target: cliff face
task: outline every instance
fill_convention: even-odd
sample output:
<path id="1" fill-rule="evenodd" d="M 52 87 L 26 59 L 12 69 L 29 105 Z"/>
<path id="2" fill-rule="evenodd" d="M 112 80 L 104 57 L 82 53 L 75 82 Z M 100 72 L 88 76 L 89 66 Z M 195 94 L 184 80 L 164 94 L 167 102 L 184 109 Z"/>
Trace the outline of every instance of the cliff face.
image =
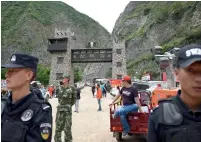
<path id="1" fill-rule="evenodd" d="M 164 51 L 166 51 L 174 47 L 181 47 L 184 45 L 191 43 L 196 43 L 201 44 L 201 2 L 139 2 L 133 1 L 128 4 L 124 11 L 117 20 L 114 28 L 112 34 L 115 38 L 116 41 L 126 40 L 127 66 L 130 76 L 137 72 L 139 76 L 145 71 L 152 72 L 153 76 L 156 77 L 159 71 L 158 65 L 151 60 L 152 56 L 149 50 L 153 46 L 159 45 L 163 47 Z"/>
<path id="2" fill-rule="evenodd" d="M 1 2 L 2 36 L 2 63 L 7 62 L 12 53 L 21 52 L 26 53 L 37 56 L 40 60 L 40 63 L 46 66 L 50 66 L 51 54 L 47 52 L 48 38 L 54 37 L 54 32 L 55 28 L 65 29 L 69 29 L 75 33 L 76 39 L 75 48 L 86 48 L 90 41 L 96 42 L 96 48 L 111 48 L 112 44 L 111 36 L 109 32 L 105 29 L 98 23 L 86 15 L 80 13 L 73 8 L 62 2 L 28 2 L 22 1 L 14 2 Z M 74 66 L 79 68 L 83 71 L 83 76 L 94 73 L 94 76 L 98 75 L 104 77 L 106 73 L 109 69 L 109 64 L 98 64 L 98 68 L 96 64 L 75 64 Z M 89 71 L 87 70 L 84 71 L 85 67 L 93 69 Z M 100 68 L 104 68 L 104 71 L 100 71 Z"/>

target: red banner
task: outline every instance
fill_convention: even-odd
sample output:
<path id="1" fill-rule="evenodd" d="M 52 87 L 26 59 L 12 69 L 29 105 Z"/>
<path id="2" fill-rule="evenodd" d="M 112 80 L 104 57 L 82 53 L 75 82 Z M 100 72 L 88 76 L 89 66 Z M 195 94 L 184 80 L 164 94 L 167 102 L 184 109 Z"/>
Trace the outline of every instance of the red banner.
<path id="1" fill-rule="evenodd" d="M 163 81 L 167 81 L 167 76 L 166 72 L 163 72 L 162 75 L 162 79 Z M 176 79 L 176 82 L 180 82 L 180 81 Z M 175 79 L 176 77 L 176 75 L 174 74 Z"/>
<path id="2" fill-rule="evenodd" d="M 117 87 L 117 86 L 121 87 L 122 85 L 122 80 L 115 79 L 111 79 L 110 82 L 111 87 Z"/>
<path id="3" fill-rule="evenodd" d="M 162 75 L 162 79 L 163 81 L 167 81 L 167 76 L 166 72 L 163 72 Z"/>

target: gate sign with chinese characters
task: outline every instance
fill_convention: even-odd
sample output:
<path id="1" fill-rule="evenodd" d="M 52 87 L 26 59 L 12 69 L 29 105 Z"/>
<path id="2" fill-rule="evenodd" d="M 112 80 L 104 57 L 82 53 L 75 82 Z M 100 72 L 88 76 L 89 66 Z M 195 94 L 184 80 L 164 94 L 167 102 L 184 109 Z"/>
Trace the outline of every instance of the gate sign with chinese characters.
<path id="1" fill-rule="evenodd" d="M 87 63 L 91 62 L 89 63 L 96 62 L 112 62 L 112 47 L 111 49 L 105 48 L 107 49 L 101 49 L 98 48 L 94 49 L 71 49 L 71 59 L 72 63 Z"/>

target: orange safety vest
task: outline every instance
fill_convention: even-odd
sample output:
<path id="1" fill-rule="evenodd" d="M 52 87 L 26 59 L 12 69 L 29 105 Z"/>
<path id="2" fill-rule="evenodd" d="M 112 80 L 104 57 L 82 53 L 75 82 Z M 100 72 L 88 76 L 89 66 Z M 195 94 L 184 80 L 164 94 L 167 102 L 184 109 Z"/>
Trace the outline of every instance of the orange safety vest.
<path id="1" fill-rule="evenodd" d="M 101 88 L 99 88 L 97 89 L 97 93 L 96 97 L 97 99 L 101 99 L 102 97 L 102 92 Z"/>

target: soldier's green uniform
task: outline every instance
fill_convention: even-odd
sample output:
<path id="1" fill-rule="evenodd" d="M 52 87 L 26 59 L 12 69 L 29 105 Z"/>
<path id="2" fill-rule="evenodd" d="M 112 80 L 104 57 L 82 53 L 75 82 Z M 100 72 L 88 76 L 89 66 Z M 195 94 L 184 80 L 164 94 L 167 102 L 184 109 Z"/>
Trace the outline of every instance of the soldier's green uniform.
<path id="1" fill-rule="evenodd" d="M 72 135 L 71 131 L 72 119 L 72 107 L 75 103 L 76 99 L 76 95 L 75 88 L 73 86 L 70 86 L 66 87 L 61 87 L 58 94 L 58 101 L 59 103 L 57 108 L 56 123 L 55 140 L 55 142 L 61 142 L 61 133 L 64 129 L 65 138 L 65 142 L 72 142 Z"/>

